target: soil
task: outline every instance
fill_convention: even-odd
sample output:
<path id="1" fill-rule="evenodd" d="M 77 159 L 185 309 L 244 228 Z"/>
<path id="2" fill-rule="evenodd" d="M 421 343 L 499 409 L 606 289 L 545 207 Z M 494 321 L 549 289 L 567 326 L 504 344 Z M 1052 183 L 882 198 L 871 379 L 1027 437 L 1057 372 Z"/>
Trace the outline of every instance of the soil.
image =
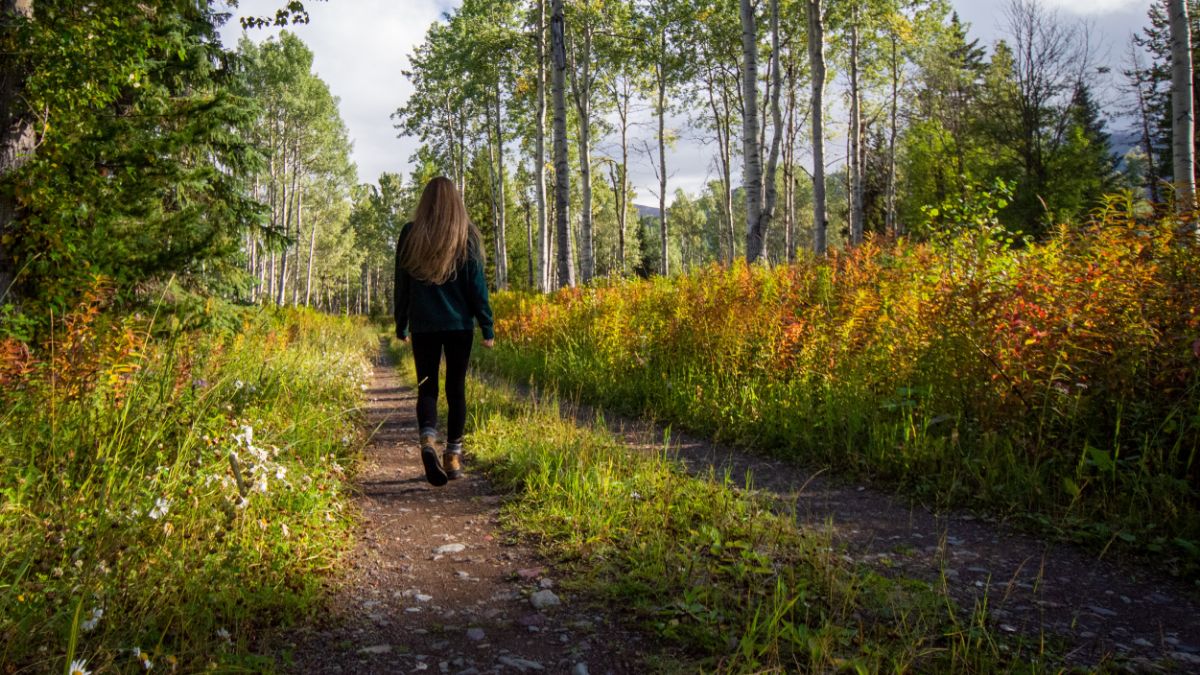
<path id="1" fill-rule="evenodd" d="M 653 652 L 650 638 L 628 626 L 625 619 L 609 609 L 594 606 L 558 588 L 555 570 L 526 542 L 517 541 L 499 527 L 499 511 L 503 498 L 468 462 L 463 477 L 437 489 L 426 481 L 416 445 L 415 392 L 401 381 L 390 358 L 379 356 L 367 395 L 367 426 L 374 432 L 358 475 L 356 505 L 362 517 L 355 547 L 330 585 L 327 611 L 314 622 L 294 628 L 282 637 L 279 650 L 291 653 L 290 671 L 300 673 L 571 673 L 575 675 L 641 673 L 651 670 L 640 655 Z M 535 609 L 530 596 L 548 590 L 560 599 L 561 605 Z"/>

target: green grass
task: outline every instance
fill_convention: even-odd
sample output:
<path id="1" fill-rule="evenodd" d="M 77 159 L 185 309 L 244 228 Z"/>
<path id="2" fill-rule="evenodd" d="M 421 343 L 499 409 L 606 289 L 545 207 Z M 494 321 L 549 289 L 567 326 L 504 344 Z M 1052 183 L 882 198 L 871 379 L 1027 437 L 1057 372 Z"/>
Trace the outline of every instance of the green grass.
<path id="1" fill-rule="evenodd" d="M 365 357 L 377 338 L 365 325 L 302 311 L 275 313 L 246 310 L 231 331 L 168 331 L 146 340 L 145 326 L 117 318 L 109 328 L 75 327 L 88 344 L 109 345 L 130 337 L 138 348 L 113 362 L 105 348 L 80 353 L 78 361 L 92 365 L 79 374 L 47 357 L 19 390 L 3 393 L 5 409 L 0 424 L 0 612 L 0 669 L 63 672 L 71 659 L 85 659 L 89 670 L 136 671 L 146 657 L 158 668 L 190 671 L 212 667 L 258 671 L 274 667 L 275 657 L 256 653 L 265 630 L 305 615 L 320 597 L 319 581 L 349 544 L 351 520 L 345 490 L 347 469 L 361 446 L 357 406 L 370 369 Z"/>
<path id="2" fill-rule="evenodd" d="M 1039 645 L 997 639 L 983 622 L 984 611 L 962 612 L 935 586 L 910 580 L 887 578 L 844 561 L 827 534 L 803 530 L 781 506 L 721 476 L 692 477 L 661 453 L 632 451 L 601 426 L 579 426 L 552 397 L 536 403 L 499 383 L 469 380 L 469 462 L 482 469 L 508 496 L 502 515 L 504 524 L 535 543 L 568 575 L 565 587 L 607 607 L 627 607 L 634 618 L 685 655 L 671 670 L 733 672 L 1041 672 L 1049 659 Z M 401 369 L 412 381 L 411 358 L 401 357 Z"/>

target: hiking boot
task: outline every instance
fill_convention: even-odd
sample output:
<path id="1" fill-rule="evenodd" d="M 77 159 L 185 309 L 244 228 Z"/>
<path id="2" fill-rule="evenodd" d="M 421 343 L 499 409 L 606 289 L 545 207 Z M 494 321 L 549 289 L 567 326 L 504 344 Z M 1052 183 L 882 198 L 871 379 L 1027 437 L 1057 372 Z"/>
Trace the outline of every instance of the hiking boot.
<path id="1" fill-rule="evenodd" d="M 462 442 L 449 442 L 442 458 L 442 464 L 448 479 L 456 479 L 462 476 Z"/>
<path id="2" fill-rule="evenodd" d="M 448 480 L 447 474 L 439 464 L 437 451 L 434 446 L 437 436 L 436 431 L 432 429 L 422 429 L 420 435 L 421 456 L 427 480 L 436 487 L 444 486 Z"/>

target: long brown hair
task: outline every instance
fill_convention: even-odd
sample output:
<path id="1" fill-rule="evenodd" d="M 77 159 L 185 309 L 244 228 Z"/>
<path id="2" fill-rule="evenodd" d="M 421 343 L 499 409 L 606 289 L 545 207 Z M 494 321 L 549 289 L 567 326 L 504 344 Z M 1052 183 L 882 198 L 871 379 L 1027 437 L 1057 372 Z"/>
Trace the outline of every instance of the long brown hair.
<path id="1" fill-rule="evenodd" d="M 467 261 L 469 255 L 483 263 L 483 253 L 478 230 L 470 221 L 464 204 L 453 182 L 443 175 L 431 180 L 424 189 L 401 253 L 401 266 L 416 280 L 441 285 L 454 277 L 457 269 Z"/>

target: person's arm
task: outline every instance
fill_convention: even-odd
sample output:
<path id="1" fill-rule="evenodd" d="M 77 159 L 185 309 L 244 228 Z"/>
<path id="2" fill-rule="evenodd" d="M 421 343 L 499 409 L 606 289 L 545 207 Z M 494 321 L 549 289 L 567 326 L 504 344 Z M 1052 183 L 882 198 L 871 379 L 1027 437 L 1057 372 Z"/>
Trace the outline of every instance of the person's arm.
<path id="1" fill-rule="evenodd" d="M 469 275 L 468 290 L 468 297 L 471 304 L 471 310 L 480 327 L 484 341 L 489 342 L 495 339 L 493 316 L 483 267 L 474 256 L 468 258 L 468 271 Z"/>
<path id="2" fill-rule="evenodd" d="M 408 315 L 410 292 L 410 275 L 401 267 L 401 249 L 410 225 L 404 225 L 398 238 L 395 260 L 394 293 L 394 314 L 397 338 L 403 340 L 407 338 Z"/>

